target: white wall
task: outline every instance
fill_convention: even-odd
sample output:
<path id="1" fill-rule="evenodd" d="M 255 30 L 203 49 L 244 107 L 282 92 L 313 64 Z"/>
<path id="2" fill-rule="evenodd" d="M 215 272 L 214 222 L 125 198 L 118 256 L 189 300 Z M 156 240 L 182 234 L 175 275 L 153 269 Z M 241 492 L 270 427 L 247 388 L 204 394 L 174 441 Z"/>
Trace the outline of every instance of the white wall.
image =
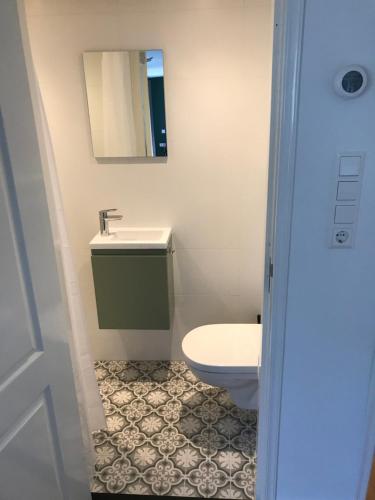
<path id="1" fill-rule="evenodd" d="M 373 0 L 307 0 L 302 63 L 297 155 L 287 316 L 278 477 L 278 500 L 361 500 L 357 494 L 363 447 L 365 443 L 365 420 L 371 368 L 375 350 L 375 266 L 374 262 L 375 236 L 374 214 L 375 210 L 375 116 L 374 112 L 375 82 L 375 8 Z M 332 250 L 327 247 L 328 233 L 331 227 L 337 153 L 346 151 L 365 151 L 367 155 L 365 167 L 355 249 Z M 370 86 L 361 98 L 346 101 L 333 93 L 332 84 L 335 73 L 341 68 L 354 63 L 362 65 L 370 72 Z"/>
<path id="2" fill-rule="evenodd" d="M 34 59 L 50 126 L 71 240 L 83 295 L 94 352 L 96 358 L 119 359 L 181 358 L 181 338 L 191 328 L 208 322 L 252 322 L 261 308 L 268 143 L 271 48 L 271 0 L 80 0 L 26 0 L 28 22 Z M 166 164 L 98 165 L 92 155 L 81 55 L 87 49 L 164 49 L 168 142 L 169 157 Z M 99 209 L 116 207 L 125 215 L 125 225 L 173 226 L 176 250 L 175 264 L 176 317 L 172 334 L 161 332 L 98 331 L 88 243 L 98 229 L 97 213 Z"/>

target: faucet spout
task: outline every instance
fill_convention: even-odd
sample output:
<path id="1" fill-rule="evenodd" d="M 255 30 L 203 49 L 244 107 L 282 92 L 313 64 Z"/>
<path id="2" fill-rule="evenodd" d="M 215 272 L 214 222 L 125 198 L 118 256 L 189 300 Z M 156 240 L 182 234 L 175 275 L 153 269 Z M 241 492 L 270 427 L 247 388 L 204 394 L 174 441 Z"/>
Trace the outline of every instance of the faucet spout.
<path id="1" fill-rule="evenodd" d="M 109 212 L 112 212 L 118 210 L 116 209 L 106 209 L 104 210 L 100 210 L 99 213 L 99 217 L 100 231 L 101 235 L 106 235 L 107 237 L 110 233 L 109 232 L 109 221 L 112 220 L 122 220 L 123 216 L 119 214 L 117 215 L 108 215 Z"/>

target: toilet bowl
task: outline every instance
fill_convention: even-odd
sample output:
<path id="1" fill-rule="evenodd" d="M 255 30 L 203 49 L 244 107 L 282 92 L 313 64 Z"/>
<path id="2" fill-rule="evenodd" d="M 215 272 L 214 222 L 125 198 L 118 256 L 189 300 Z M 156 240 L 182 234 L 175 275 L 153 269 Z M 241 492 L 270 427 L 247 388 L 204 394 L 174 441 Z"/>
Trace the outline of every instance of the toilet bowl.
<path id="1" fill-rule="evenodd" d="M 244 409 L 258 409 L 258 368 L 260 364 L 262 333 L 262 325 L 254 324 L 213 324 L 199 327 L 192 330 L 183 338 L 182 348 L 186 363 L 193 372 L 204 382 L 211 385 L 227 389 L 231 398 L 236 405 Z"/>

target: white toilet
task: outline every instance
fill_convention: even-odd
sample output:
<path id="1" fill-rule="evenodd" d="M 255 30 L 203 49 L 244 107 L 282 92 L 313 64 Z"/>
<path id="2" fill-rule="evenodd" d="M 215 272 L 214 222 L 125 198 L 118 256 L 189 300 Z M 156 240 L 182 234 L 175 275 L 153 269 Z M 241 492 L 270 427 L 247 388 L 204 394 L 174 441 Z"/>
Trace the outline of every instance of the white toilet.
<path id="1" fill-rule="evenodd" d="M 257 324 L 213 324 L 199 327 L 189 332 L 183 339 L 182 348 L 187 365 L 202 381 L 210 385 L 221 387 L 228 390 L 231 398 L 236 405 L 244 409 L 258 409 L 258 372 L 261 356 L 262 326 Z"/>

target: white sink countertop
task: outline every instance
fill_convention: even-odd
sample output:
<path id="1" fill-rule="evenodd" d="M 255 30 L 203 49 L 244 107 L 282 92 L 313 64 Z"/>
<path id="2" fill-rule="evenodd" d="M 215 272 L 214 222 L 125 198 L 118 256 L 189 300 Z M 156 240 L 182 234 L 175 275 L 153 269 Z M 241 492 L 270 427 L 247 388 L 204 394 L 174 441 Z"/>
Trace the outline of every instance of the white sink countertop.
<path id="1" fill-rule="evenodd" d="M 162 228 L 128 227 L 119 227 L 113 226 L 110 230 L 110 235 L 101 235 L 100 232 L 91 240 L 89 245 L 91 249 L 167 249 L 172 232 L 171 228 L 166 227 Z"/>

